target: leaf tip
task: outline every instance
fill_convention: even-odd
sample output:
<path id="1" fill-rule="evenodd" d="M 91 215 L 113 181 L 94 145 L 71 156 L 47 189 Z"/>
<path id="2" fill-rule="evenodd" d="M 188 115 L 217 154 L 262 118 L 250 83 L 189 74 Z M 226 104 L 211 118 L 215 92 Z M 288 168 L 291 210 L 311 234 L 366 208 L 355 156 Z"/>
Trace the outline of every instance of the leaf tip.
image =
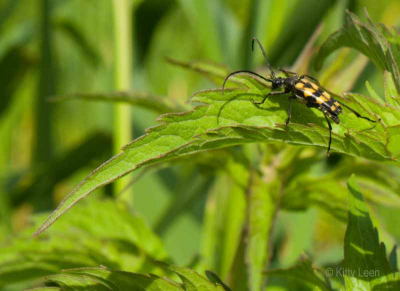
<path id="1" fill-rule="evenodd" d="M 32 235 L 33 238 L 38 236 L 39 235 L 52 225 L 54 222 L 54 221 L 49 223 L 49 219 L 47 219 L 44 223 L 40 225 L 40 226 Z"/>
<path id="2" fill-rule="evenodd" d="M 60 210 L 61 209 L 64 203 L 62 202 L 50 215 L 40 226 L 33 234 L 32 237 L 35 237 L 39 235 L 46 230 L 63 214 L 69 209 L 73 206 L 72 205 L 66 209 Z"/>
<path id="3" fill-rule="evenodd" d="M 354 194 L 353 195 L 360 192 L 356 179 L 356 175 L 353 173 L 350 177 L 347 183 L 350 194 Z"/>
<path id="4" fill-rule="evenodd" d="M 356 176 L 353 172 L 348 180 L 347 184 L 350 194 L 352 194 L 354 196 L 355 193 L 359 193 L 359 189 L 356 178 Z"/>
<path id="5" fill-rule="evenodd" d="M 40 234 L 46 229 L 42 227 L 44 226 L 42 225 L 32 234 L 32 238 L 34 238 L 38 236 Z"/>

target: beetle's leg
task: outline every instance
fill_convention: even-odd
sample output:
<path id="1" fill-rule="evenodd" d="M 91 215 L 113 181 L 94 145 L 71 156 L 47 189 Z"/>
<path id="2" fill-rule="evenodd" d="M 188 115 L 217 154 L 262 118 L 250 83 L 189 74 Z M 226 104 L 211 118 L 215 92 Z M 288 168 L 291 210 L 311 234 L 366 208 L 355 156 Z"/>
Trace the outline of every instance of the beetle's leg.
<path id="1" fill-rule="evenodd" d="M 264 97 L 262 101 L 256 101 L 252 99 L 251 100 L 253 104 L 259 105 L 264 103 L 268 96 L 275 95 L 282 95 L 287 93 L 283 91 L 272 91 Z"/>
<path id="2" fill-rule="evenodd" d="M 283 69 L 278 67 L 277 69 L 287 75 L 295 75 L 296 79 L 300 78 L 299 77 L 297 73 L 289 71 Z"/>
<path id="3" fill-rule="evenodd" d="M 351 111 L 353 113 L 359 118 L 361 118 L 367 120 L 371 122 L 376 123 L 377 121 L 369 119 L 368 117 L 361 116 L 358 112 L 351 108 L 341 102 L 338 101 L 339 104 L 345 107 Z M 377 120 L 380 121 L 380 120 L 381 119 Z"/>
<path id="4" fill-rule="evenodd" d="M 289 96 L 288 113 L 287 111 L 288 117 L 286 121 L 286 127 L 289 123 L 291 118 L 291 105 L 292 99 L 296 98 L 293 96 L 293 92 L 291 96 Z"/>
<path id="5" fill-rule="evenodd" d="M 305 74 L 301 76 L 300 75 L 300 79 L 308 78 L 315 82 L 318 86 L 321 86 L 318 80 L 315 78 L 309 75 Z"/>
<path id="6" fill-rule="evenodd" d="M 330 153 L 331 142 L 332 138 L 332 127 L 330 122 L 325 112 L 323 112 L 326 120 L 328 124 L 330 133 L 329 140 L 328 148 L 327 153 L 328 157 Z"/>

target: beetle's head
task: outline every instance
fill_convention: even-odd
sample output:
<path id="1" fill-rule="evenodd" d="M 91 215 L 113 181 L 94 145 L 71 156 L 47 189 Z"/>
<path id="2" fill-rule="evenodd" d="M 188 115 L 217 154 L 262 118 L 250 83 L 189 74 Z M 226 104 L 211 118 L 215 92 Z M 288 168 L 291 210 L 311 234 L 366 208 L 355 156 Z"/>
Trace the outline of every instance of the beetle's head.
<path id="1" fill-rule="evenodd" d="M 277 78 L 273 79 L 272 85 L 272 89 L 280 88 L 284 86 L 285 80 L 285 78 L 279 77 L 275 77 Z"/>

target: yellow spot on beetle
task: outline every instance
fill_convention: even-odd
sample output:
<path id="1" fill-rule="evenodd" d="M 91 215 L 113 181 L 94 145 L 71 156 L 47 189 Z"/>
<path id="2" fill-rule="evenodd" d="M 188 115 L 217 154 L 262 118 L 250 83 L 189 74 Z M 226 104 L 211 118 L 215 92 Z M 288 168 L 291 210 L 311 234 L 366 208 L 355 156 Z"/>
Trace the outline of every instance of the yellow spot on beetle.
<path id="1" fill-rule="evenodd" d="M 298 82 L 297 84 L 296 82 L 295 88 L 299 89 L 303 89 L 304 87 L 304 83 L 300 82 Z"/>
<path id="2" fill-rule="evenodd" d="M 317 90 L 320 88 L 315 84 L 311 82 L 309 82 L 314 89 Z"/>
<path id="3" fill-rule="evenodd" d="M 326 102 L 330 99 L 325 98 L 327 97 L 322 95 L 320 98 L 322 101 Z"/>
<path id="4" fill-rule="evenodd" d="M 330 95 L 326 92 L 325 91 L 321 94 L 324 96 L 329 100 L 330 99 L 331 99 Z"/>
<path id="5" fill-rule="evenodd" d="M 336 110 L 336 106 L 332 105 L 331 108 L 332 111 L 335 111 Z"/>
<path id="6" fill-rule="evenodd" d="M 322 104 L 324 101 L 320 98 L 316 98 L 316 102 L 319 104 Z"/>
<path id="7" fill-rule="evenodd" d="M 334 101 L 334 105 L 338 107 L 341 105 L 336 101 L 335 103 Z"/>
<path id="8" fill-rule="evenodd" d="M 305 97 L 309 97 L 313 95 L 315 92 L 314 90 L 310 89 L 306 90 L 304 90 L 303 93 Z"/>

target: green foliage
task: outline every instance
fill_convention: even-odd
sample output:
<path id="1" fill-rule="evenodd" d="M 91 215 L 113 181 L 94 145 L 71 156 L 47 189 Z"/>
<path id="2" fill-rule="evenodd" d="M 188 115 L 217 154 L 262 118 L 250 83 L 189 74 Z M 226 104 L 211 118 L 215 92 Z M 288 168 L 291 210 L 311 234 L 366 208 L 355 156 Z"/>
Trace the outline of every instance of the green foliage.
<path id="1" fill-rule="evenodd" d="M 363 201 L 363 197 L 353 175 L 349 181 L 348 185 L 350 193 L 349 204 L 349 212 L 348 225 L 346 233 L 344 251 L 345 257 L 343 266 L 346 290 L 400 290 L 400 274 L 392 269 L 386 257 L 386 249 L 384 244 L 379 241 L 378 231 L 374 228 L 367 209 Z"/>
<path id="2" fill-rule="evenodd" d="M 84 266 L 92 266 L 105 265 L 115 269 L 148 271 L 154 270 L 153 259 L 166 260 L 167 256 L 158 237 L 155 236 L 141 217 L 134 215 L 122 207 L 108 200 L 102 201 L 95 199 L 90 199 L 87 203 L 77 206 L 75 214 L 67 215 L 59 225 L 38 239 L 31 239 L 31 233 L 39 221 L 43 219 L 44 215 L 35 217 L 35 224 L 16 237 L 3 245 L 0 251 L 0 286 L 16 282 L 20 282 L 22 277 L 26 281 L 39 278 L 45 275 L 57 273 L 63 269 Z"/>
<path id="3" fill-rule="evenodd" d="M 0 17 L 1 34 L 0 61 L 4 92 L 0 108 L 0 138 L 5 146 L 0 152 L 0 237 L 0 289 L 10 291 L 46 285 L 32 290 L 226 290 L 292 290 L 397 290 L 399 282 L 396 246 L 387 255 L 385 247 L 398 244 L 399 234 L 395 224 L 399 219 L 400 195 L 399 164 L 400 158 L 399 33 L 368 20 L 364 23 L 344 8 L 356 9 L 373 1 L 320 0 L 234 1 L 132 0 L 129 9 L 123 9 L 124 16 L 133 16 L 132 21 L 112 15 L 112 1 L 43 1 L 39 15 L 37 2 L 10 1 Z M 232 69 L 252 69 L 253 63 L 261 64 L 263 54 L 251 52 L 251 39 L 254 35 L 261 40 L 273 67 L 295 64 L 288 70 L 311 74 L 332 92 L 358 92 L 331 95 L 362 114 L 379 122 L 375 124 L 358 118 L 344 107 L 340 125 L 333 124 L 332 156 L 326 157 L 329 132 L 323 114 L 294 101 L 291 122 L 286 128 L 288 96 L 274 96 L 258 107 L 250 99 L 259 100 L 271 91 L 270 84 L 246 74 L 232 78 L 222 92 L 222 82 Z M 70 193 L 43 225 L 38 227 L 61 196 L 71 189 L 109 154 L 112 145 L 108 136 L 126 136 L 131 134 L 138 138 L 123 148 L 123 152 L 100 166 Z M 330 63 L 320 75 L 308 70 L 316 46 L 341 24 L 347 14 L 347 24 L 324 43 L 315 59 L 318 70 L 328 58 Z M 393 22 L 400 5 L 387 0 L 371 16 Z M 129 74 L 116 73 L 115 63 L 132 70 L 133 76 L 125 79 L 125 85 L 136 89 L 131 92 L 113 92 L 113 81 Z M 104 186 L 131 172 L 152 165 L 132 177 L 133 192 Z M 79 204 L 53 227 L 41 233 L 80 200 L 98 188 L 104 200 L 91 199 Z M 126 109 L 116 125 L 112 123 L 111 107 L 117 103 L 133 105 L 132 116 Z M 114 20 L 122 20 L 117 34 L 133 30 L 121 38 L 129 50 L 115 54 L 119 45 L 112 30 Z M 327 271 L 342 260 L 344 242 L 344 263 L 337 267 L 347 271 L 332 279 Z M 371 67 L 366 58 L 350 50 L 332 53 L 343 46 L 355 48 L 377 64 Z M 157 126 L 153 127 L 154 112 L 162 115 Z M 183 105 L 184 100 L 198 90 L 190 100 L 193 108 Z M 47 103 L 49 98 L 58 101 L 78 99 L 72 102 Z M 176 69 L 176 65 L 206 77 Z M 255 71 L 268 78 L 266 68 Z M 211 86 L 207 79 L 218 89 L 202 90 Z M 118 153 L 120 142 L 113 146 Z M 35 143 L 37 152 L 30 155 Z M 40 29 L 31 23 L 42 23 Z"/>
<path id="4" fill-rule="evenodd" d="M 391 267 L 386 256 L 385 245 L 380 243 L 377 230 L 373 226 L 354 176 L 348 182 L 349 203 L 348 220 L 344 249 L 345 256 L 342 266 L 338 266 L 338 271 L 334 269 L 327 270 L 325 274 L 313 265 L 310 259 L 304 256 L 300 259 L 299 263 L 289 269 L 275 269 L 264 273 L 268 276 L 282 276 L 286 278 L 292 278 L 308 288 L 313 290 L 328 291 L 334 290 L 329 279 L 333 274 L 344 276 L 345 290 L 398 290 L 400 282 L 400 273 Z M 211 272 L 206 272 L 212 283 L 191 269 L 174 266 L 159 262 L 155 262 L 159 267 L 173 272 L 180 277 L 182 284 L 161 278 L 155 275 L 146 275 L 112 270 L 104 267 L 100 268 L 85 268 L 65 270 L 63 273 L 46 277 L 47 281 L 55 283 L 60 286 L 60 290 L 82 290 L 78 288 L 88 290 L 137 290 L 150 291 L 169 290 L 173 291 L 177 290 L 221 290 L 230 291 L 229 287 L 215 274 Z M 257 267 L 250 257 L 249 266 Z M 254 285 L 260 280 L 250 277 Z M 252 291 L 262 287 L 253 285 Z M 261 274 L 260 269 L 252 274 Z M 249 246 L 249 250 L 256 248 Z"/>
<path id="5" fill-rule="evenodd" d="M 159 266 L 174 273 L 180 277 L 182 283 L 176 282 L 159 277 L 155 275 L 145 275 L 113 270 L 106 268 L 86 268 L 66 270 L 63 274 L 53 275 L 46 278 L 48 282 L 54 283 L 60 286 L 57 290 L 82 290 L 83 287 L 86 290 L 117 290 L 164 291 L 180 291 L 184 290 L 199 291 L 231 291 L 228 289 L 224 289 L 224 285 L 217 283 L 213 283 L 192 270 L 158 262 Z M 49 290 L 45 288 L 40 290 Z"/>
<path id="6" fill-rule="evenodd" d="M 379 241 L 378 230 L 374 228 L 367 208 L 363 200 L 363 196 L 360 191 L 354 175 L 348 180 L 348 222 L 345 239 L 344 250 L 344 260 L 341 266 L 326 269 L 325 273 L 313 266 L 311 261 L 307 257 L 303 256 L 297 265 L 287 269 L 279 269 L 266 272 L 267 276 L 283 276 L 286 278 L 291 277 L 314 290 L 333 290 L 331 286 L 330 277 L 337 276 L 344 280 L 345 289 L 340 290 L 358 290 L 362 291 L 373 290 L 398 290 L 400 287 L 400 273 L 391 267 L 386 256 L 386 249 L 384 244 Z"/>
<path id="7" fill-rule="evenodd" d="M 356 162 L 349 166 L 349 160 L 346 160 L 336 165 L 335 170 L 327 174 L 317 175 L 312 171 L 312 167 L 318 167 L 318 164 L 309 162 L 313 157 L 296 157 L 292 162 L 301 165 L 309 165 L 307 166 L 299 167 L 298 171 L 287 179 L 284 189 L 284 193 L 281 206 L 284 209 L 293 211 L 298 210 L 305 209 L 311 205 L 315 205 L 340 220 L 346 221 L 347 217 L 347 207 L 346 182 L 349 176 L 354 173 L 358 176 L 359 183 L 362 185 L 365 196 L 371 201 L 378 204 L 389 206 L 399 206 L 400 200 L 398 194 L 400 185 L 395 171 L 388 171 L 388 169 L 378 163 L 364 162 Z M 373 173 L 368 169 L 374 168 Z M 382 196 L 375 194 L 382 193 Z"/>
<path id="8" fill-rule="evenodd" d="M 395 30 L 391 32 L 383 25 L 378 26 L 371 21 L 366 10 L 365 13 L 369 23 L 364 23 L 354 14 L 348 11 L 345 26 L 329 37 L 320 49 L 315 60 L 315 66 L 317 70 L 321 69 L 324 61 L 328 56 L 336 50 L 343 47 L 349 47 L 357 49 L 364 54 L 378 66 L 382 70 L 386 70 L 392 73 L 397 87 L 400 90 L 400 76 L 399 69 L 397 64 L 400 60 L 398 34 Z"/>
<path id="9" fill-rule="evenodd" d="M 286 278 L 290 278 L 291 277 L 309 287 L 319 291 L 331 291 L 333 290 L 329 281 L 327 277 L 322 274 L 321 270 L 316 269 L 313 265 L 311 260 L 307 256 L 303 255 L 303 256 L 296 265 L 288 269 L 278 269 L 269 271 L 264 274 L 271 276 L 282 276 Z"/>
<path id="10" fill-rule="evenodd" d="M 75 203 L 96 189 L 142 166 L 207 150 L 229 146 L 254 142 L 284 141 L 293 144 L 321 146 L 325 148 L 329 134 L 328 130 L 324 129 L 322 114 L 316 110 L 305 110 L 302 104 L 294 104 L 292 122 L 288 128 L 282 125 L 286 118 L 287 101 L 279 98 L 270 98 L 261 106 L 256 106 L 248 100 L 261 98 L 270 92 L 269 88 L 259 80 L 251 76 L 245 76 L 232 79 L 246 88 L 202 91 L 194 95 L 191 100 L 205 105 L 196 107 L 191 111 L 183 113 L 162 115 L 159 120 L 163 124 L 152 129 L 143 137 L 126 146 L 122 154 L 116 156 L 96 170 L 67 197 L 36 233 L 37 234 L 44 230 Z M 386 104 L 354 93 L 345 94 L 345 98 L 335 96 L 340 100 L 362 114 L 380 120 L 376 126 L 351 114 L 345 114 L 340 125 L 335 126 L 332 144 L 332 149 L 342 153 L 377 160 L 398 161 L 398 148 L 400 113 L 395 89 L 389 75 L 386 79 Z M 368 55 L 379 55 L 380 67 L 388 69 L 394 74 L 396 80 L 397 68 L 385 66 L 382 60 L 386 55 L 392 57 L 389 45 L 385 47 L 382 43 L 384 39 L 374 27 L 361 24 L 353 14 L 347 13 L 351 19 L 347 26 L 338 32 L 339 36 L 332 36 L 332 40 L 328 40 L 321 50 L 317 60 L 317 65 L 330 53 L 339 47 L 337 39 L 346 38 L 348 43 L 362 43 L 356 47 Z M 186 66 L 209 76 L 221 77 L 221 73 L 212 66 L 207 67 L 202 64 L 193 63 Z M 386 63 L 396 64 L 393 58 L 385 59 Z"/>
<path id="11" fill-rule="evenodd" d="M 324 127 L 324 119 L 318 110 L 306 110 L 303 104 L 297 103 L 293 104 L 292 123 L 286 129 L 283 123 L 287 117 L 287 99 L 270 98 L 261 106 L 254 105 L 250 100 L 260 98 L 271 90 L 251 76 L 237 77 L 236 81 L 241 83 L 248 88 L 225 89 L 224 95 L 220 89 L 198 92 L 190 101 L 206 104 L 184 113 L 162 115 L 159 119 L 163 124 L 149 130 L 148 134 L 126 146 L 121 154 L 116 156 L 96 170 L 71 193 L 67 197 L 37 232 L 38 234 L 49 226 L 75 203 L 99 187 L 109 183 L 122 176 L 140 167 L 198 152 L 229 146 L 254 142 L 284 141 L 292 144 L 307 145 L 312 145 L 326 148 L 329 136 L 329 130 Z M 373 126 L 367 121 L 359 119 L 350 113 L 343 116 L 341 124 L 335 126 L 331 149 L 344 153 L 376 160 L 391 160 L 391 154 L 386 147 L 387 140 L 392 136 L 383 131 L 385 127 L 400 123 L 400 108 L 394 108 L 357 94 L 347 94 L 347 103 L 363 114 L 383 119 L 377 126 Z"/>

